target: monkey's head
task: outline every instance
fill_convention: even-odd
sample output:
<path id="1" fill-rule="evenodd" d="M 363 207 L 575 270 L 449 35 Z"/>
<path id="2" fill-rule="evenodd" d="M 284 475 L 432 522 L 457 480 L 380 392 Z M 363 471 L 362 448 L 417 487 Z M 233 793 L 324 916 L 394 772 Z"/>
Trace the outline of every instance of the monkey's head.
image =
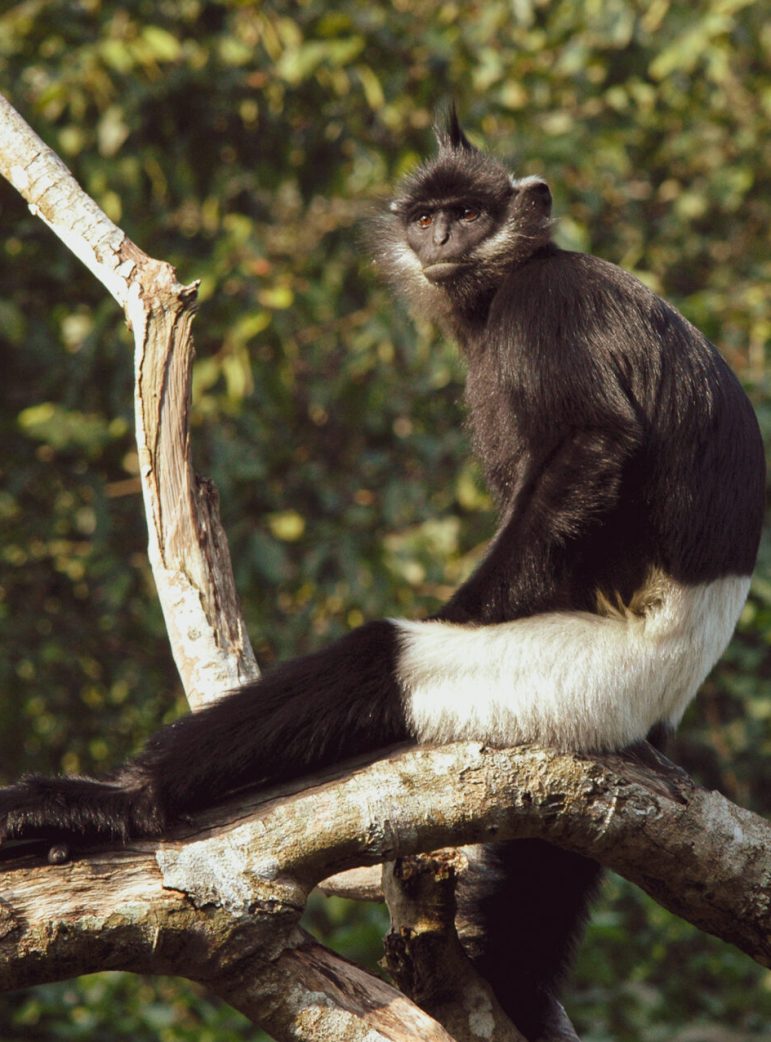
<path id="1" fill-rule="evenodd" d="M 491 297 L 507 273 L 549 242 L 551 226 L 551 194 L 547 183 L 539 177 L 513 178 L 500 162 L 476 149 L 466 138 L 453 108 L 444 124 L 435 128 L 439 148 L 436 156 L 419 167 L 401 183 L 386 220 L 379 225 L 376 253 L 389 279 L 417 303 L 443 318 L 472 314 L 487 307 Z"/>

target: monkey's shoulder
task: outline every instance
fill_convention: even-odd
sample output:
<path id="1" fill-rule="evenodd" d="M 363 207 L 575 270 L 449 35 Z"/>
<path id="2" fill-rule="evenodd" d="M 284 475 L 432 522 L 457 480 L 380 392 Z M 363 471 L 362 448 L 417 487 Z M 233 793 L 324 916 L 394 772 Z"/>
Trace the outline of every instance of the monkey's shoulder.
<path id="1" fill-rule="evenodd" d="M 667 368 L 687 379 L 689 371 L 697 381 L 723 370 L 724 364 L 714 345 L 672 305 L 660 297 L 634 275 L 612 263 L 589 254 L 564 250 L 551 244 L 507 272 L 491 304 L 488 315 L 487 332 L 492 339 L 518 345 L 544 363 L 600 365 L 616 371 L 622 379 L 633 372 L 656 380 Z"/>
<path id="2" fill-rule="evenodd" d="M 602 322 L 628 321 L 635 313 L 647 316 L 659 313 L 662 321 L 687 322 L 676 309 L 659 297 L 633 274 L 610 262 L 590 254 L 561 249 L 552 243 L 536 252 L 524 263 L 514 266 L 503 279 L 490 311 L 508 307 L 537 312 L 545 318 L 560 317 L 564 326 L 570 321 L 581 322 L 583 328 L 591 328 Z"/>
<path id="3" fill-rule="evenodd" d="M 641 426 L 658 432 L 663 440 L 686 429 L 699 439 L 718 422 L 733 430 L 743 428 L 742 440 L 756 437 L 753 411 L 741 386 L 714 345 L 680 313 L 630 273 L 600 258 L 549 246 L 506 274 L 490 308 L 483 340 L 488 350 L 479 352 L 478 373 L 470 372 L 470 384 L 504 386 L 520 417 L 565 417 L 572 424 Z"/>

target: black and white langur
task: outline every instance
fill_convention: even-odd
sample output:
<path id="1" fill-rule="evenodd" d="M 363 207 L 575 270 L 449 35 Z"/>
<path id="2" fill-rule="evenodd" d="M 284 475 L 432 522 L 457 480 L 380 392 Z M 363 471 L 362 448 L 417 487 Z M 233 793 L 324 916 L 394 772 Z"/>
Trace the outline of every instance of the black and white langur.
<path id="1" fill-rule="evenodd" d="M 438 133 L 439 153 L 405 180 L 378 229 L 378 260 L 396 287 L 458 340 L 468 367 L 467 400 L 474 445 L 500 509 L 499 528 L 482 563 L 442 609 L 426 621 L 389 620 L 368 623 L 325 649 L 277 667 L 258 682 L 164 729 L 108 780 L 29 777 L 0 792 L 0 839 L 23 836 L 120 838 L 161 834 L 180 815 L 209 805 L 231 789 L 289 777 L 403 740 L 436 743 L 469 738 L 497 745 L 531 742 L 577 751 L 615 751 L 645 739 L 654 729 L 674 729 L 700 684 L 726 647 L 746 598 L 758 544 L 764 496 L 764 456 L 753 408 L 714 347 L 674 309 L 617 266 L 558 248 L 551 242 L 551 199 L 548 185 L 537 176 L 514 180 L 499 162 L 471 147 L 453 113 Z M 477 963 L 526 1038 L 536 1039 L 599 870 L 593 862 L 528 839 L 497 848 L 496 884 L 477 901 L 483 939 Z"/>

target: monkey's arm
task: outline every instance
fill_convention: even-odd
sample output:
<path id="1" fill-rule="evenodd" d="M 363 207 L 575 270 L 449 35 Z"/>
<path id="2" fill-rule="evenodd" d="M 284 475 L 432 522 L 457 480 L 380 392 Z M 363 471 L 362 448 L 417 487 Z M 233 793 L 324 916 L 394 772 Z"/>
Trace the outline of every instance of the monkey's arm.
<path id="1" fill-rule="evenodd" d="M 0 792 L 0 840 L 21 836 L 125 838 L 132 835 L 159 835 L 178 815 L 211 805 L 226 793 L 243 786 L 292 777 L 408 738 L 396 679 L 397 633 L 389 622 L 374 622 L 359 628 L 326 649 L 276 667 L 258 681 L 157 732 L 137 758 L 127 763 L 108 782 L 82 778 L 51 779 L 29 776 Z"/>
<path id="2" fill-rule="evenodd" d="M 553 610 L 578 609 L 594 610 L 593 599 L 598 583 L 591 573 L 596 546 L 603 544 L 603 532 L 611 518 L 617 523 L 624 476 L 641 438 L 631 423 L 625 430 L 592 428 L 568 430 L 552 449 L 534 445 L 523 464 L 519 486 L 482 563 L 434 618 L 451 622 L 496 623 Z M 607 559 L 611 548 L 604 545 L 603 566 L 612 573 L 612 565 Z M 643 572 L 647 563 L 636 554 Z M 628 554 L 623 554 L 624 567 L 629 567 Z"/>

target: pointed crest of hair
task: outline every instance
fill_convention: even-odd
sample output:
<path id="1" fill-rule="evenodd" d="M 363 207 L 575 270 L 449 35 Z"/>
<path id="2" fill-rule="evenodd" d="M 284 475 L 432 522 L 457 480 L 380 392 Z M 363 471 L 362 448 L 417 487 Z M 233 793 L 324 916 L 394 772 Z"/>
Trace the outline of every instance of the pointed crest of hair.
<path id="1" fill-rule="evenodd" d="M 435 155 L 402 180 L 396 197 L 390 204 L 390 213 L 404 217 L 415 205 L 429 207 L 460 198 L 484 200 L 486 208 L 497 213 L 501 213 L 513 191 L 511 176 L 499 161 L 476 148 L 466 137 L 460 124 L 456 108 L 454 104 L 436 119 L 434 130 L 439 148 Z"/>
<path id="2" fill-rule="evenodd" d="M 434 131 L 441 151 L 459 151 L 475 153 L 478 151 L 467 139 L 460 124 L 456 106 L 453 101 L 448 111 L 437 120 Z"/>

